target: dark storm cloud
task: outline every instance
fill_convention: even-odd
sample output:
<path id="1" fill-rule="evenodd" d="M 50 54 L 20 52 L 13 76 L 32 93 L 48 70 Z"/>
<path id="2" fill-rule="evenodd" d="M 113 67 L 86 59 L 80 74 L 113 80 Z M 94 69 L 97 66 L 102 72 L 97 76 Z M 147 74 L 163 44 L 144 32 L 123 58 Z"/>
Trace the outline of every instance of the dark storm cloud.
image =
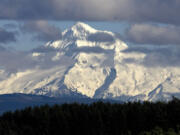
<path id="1" fill-rule="evenodd" d="M 8 31 L 3 28 L 0 28 L 0 43 L 7 44 L 5 43 L 14 42 L 16 41 L 16 36 L 18 33 L 16 32 L 12 32 Z"/>
<path id="2" fill-rule="evenodd" d="M 180 45 L 180 27 L 176 26 L 169 25 L 165 26 L 156 25 L 146 24 L 134 24 L 136 25 L 132 25 L 125 33 L 125 35 L 124 39 L 133 43 L 140 44 L 149 44 L 166 45 Z"/>
<path id="3" fill-rule="evenodd" d="M 25 22 L 22 26 L 20 26 L 21 31 L 27 33 L 35 34 L 35 37 L 33 37 L 37 40 L 44 41 L 50 41 L 57 40 L 61 38 L 61 30 L 58 28 L 49 24 L 47 21 L 27 21 L 29 22 Z"/>
<path id="4" fill-rule="evenodd" d="M 180 12 L 180 0 L 1 0 L 0 9 L 0 18 L 3 19 L 29 20 L 36 19 L 41 20 L 39 19 L 46 20 L 44 19 L 51 20 L 84 20 L 97 21 L 95 20 L 103 21 L 105 20 L 112 21 L 116 20 L 117 21 L 144 22 L 157 22 L 171 24 L 175 24 L 180 25 L 180 18 L 178 13 Z"/>

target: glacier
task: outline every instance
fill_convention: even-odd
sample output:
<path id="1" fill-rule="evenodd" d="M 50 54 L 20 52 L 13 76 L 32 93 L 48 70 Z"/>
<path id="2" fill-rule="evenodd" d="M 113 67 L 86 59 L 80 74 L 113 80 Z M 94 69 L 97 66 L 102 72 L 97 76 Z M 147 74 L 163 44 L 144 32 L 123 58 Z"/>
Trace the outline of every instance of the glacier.
<path id="1" fill-rule="evenodd" d="M 176 66 L 153 66 L 146 58 L 148 54 L 144 51 L 134 51 L 133 50 L 134 46 L 127 44 L 118 38 L 117 34 L 109 31 L 105 31 L 97 30 L 86 24 L 81 22 L 78 22 L 70 28 L 65 30 L 62 34 L 62 38 L 56 41 L 50 41 L 43 46 L 33 50 L 27 55 L 30 55 L 31 59 L 39 63 L 44 62 L 43 69 L 41 64 L 37 64 L 35 68 L 31 68 L 16 72 L 8 75 L 4 69 L 0 69 L 0 94 L 22 93 L 27 94 L 42 95 L 52 97 L 60 97 L 64 95 L 86 97 L 96 99 L 109 99 L 125 101 L 156 101 L 160 100 L 167 101 L 175 97 L 180 97 L 180 67 Z M 148 51 L 158 50 L 158 47 L 150 46 L 142 46 Z M 144 64 L 144 61 L 149 64 L 150 65 Z M 139 45 L 139 49 L 143 48 Z M 126 51 L 131 49 L 132 51 Z M 138 47 L 135 48 L 138 50 Z"/>

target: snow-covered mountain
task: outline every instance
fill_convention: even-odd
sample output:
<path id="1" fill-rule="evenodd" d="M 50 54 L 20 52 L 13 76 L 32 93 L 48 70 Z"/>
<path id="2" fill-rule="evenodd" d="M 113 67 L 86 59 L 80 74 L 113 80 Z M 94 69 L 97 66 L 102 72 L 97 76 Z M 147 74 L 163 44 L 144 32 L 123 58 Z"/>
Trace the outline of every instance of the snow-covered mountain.
<path id="1" fill-rule="evenodd" d="M 126 101 L 145 100 L 153 101 L 160 100 L 168 100 L 172 98 L 172 96 L 180 97 L 180 68 L 175 66 L 174 67 L 168 66 L 151 66 L 143 63 L 148 63 L 147 54 L 145 51 L 135 51 L 134 46 L 129 46 L 118 38 L 117 34 L 107 31 L 103 31 L 97 30 L 84 23 L 79 22 L 62 33 L 62 38 L 57 41 L 49 42 L 42 47 L 34 49 L 32 53 L 28 54 L 37 65 L 33 68 L 31 68 L 6 75 L 6 71 L 2 69 L 0 72 L 0 94 L 15 93 L 24 93 L 29 94 L 44 95 L 52 97 L 58 97 L 64 95 L 96 98 L 113 99 Z M 145 49 L 149 50 L 158 49 L 151 46 L 149 46 Z"/>

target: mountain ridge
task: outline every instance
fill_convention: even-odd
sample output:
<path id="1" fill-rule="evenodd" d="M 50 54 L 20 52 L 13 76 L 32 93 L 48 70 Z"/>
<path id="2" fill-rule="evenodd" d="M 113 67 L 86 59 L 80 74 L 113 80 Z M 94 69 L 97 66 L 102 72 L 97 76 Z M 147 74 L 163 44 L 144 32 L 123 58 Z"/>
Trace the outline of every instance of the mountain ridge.
<path id="1" fill-rule="evenodd" d="M 116 34 L 106 31 L 97 30 L 82 22 L 78 22 L 70 28 L 64 31 L 60 40 L 49 42 L 39 49 L 40 51 L 37 49 L 30 54 L 33 60 L 40 64 L 36 68 L 18 72 L 5 79 L 0 82 L 0 94 L 15 93 L 21 93 L 41 95 L 56 97 L 63 95 L 82 96 L 86 96 L 90 98 L 94 98 L 111 99 L 128 101 L 145 100 L 151 101 L 164 100 L 170 100 L 174 96 L 179 97 L 180 90 L 180 86 L 178 82 L 180 79 L 180 71 L 179 67 L 154 67 L 143 65 L 143 61 L 146 59 L 147 53 L 143 52 L 134 52 L 136 51 L 129 52 L 125 50 L 133 48 L 116 37 Z M 159 92 L 158 86 L 162 86 L 162 88 Z"/>

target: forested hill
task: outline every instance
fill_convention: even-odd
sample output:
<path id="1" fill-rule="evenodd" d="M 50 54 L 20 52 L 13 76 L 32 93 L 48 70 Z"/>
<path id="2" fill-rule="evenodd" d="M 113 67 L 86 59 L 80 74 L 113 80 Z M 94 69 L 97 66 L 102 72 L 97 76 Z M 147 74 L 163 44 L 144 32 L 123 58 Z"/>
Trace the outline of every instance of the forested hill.
<path id="1" fill-rule="evenodd" d="M 0 117 L 0 135 L 64 135 L 71 135 L 75 134 L 82 135 L 180 135 L 180 100 L 174 99 L 173 101 L 166 103 L 161 102 L 153 103 L 148 102 L 140 103 L 135 103 L 115 104 L 99 102 L 90 104 L 78 104 L 76 103 L 50 106 L 46 105 L 39 107 L 30 107 L 20 111 L 10 112 L 6 113 Z"/>
<path id="2" fill-rule="evenodd" d="M 76 102 L 81 103 L 89 104 L 95 102 L 99 101 L 115 103 L 123 103 L 119 101 L 109 100 L 97 99 L 93 99 L 86 97 L 79 97 L 78 95 L 72 96 L 62 96 L 57 98 L 53 97 L 42 96 L 38 95 L 33 95 L 27 94 L 17 93 L 15 94 L 10 94 L 0 95 L 0 115 L 1 115 L 5 112 L 10 111 L 14 111 L 18 109 L 21 110 L 27 107 L 32 106 L 30 107 L 36 106 L 40 106 L 46 104 L 47 104 L 51 106 L 55 104 L 72 103 Z"/>

